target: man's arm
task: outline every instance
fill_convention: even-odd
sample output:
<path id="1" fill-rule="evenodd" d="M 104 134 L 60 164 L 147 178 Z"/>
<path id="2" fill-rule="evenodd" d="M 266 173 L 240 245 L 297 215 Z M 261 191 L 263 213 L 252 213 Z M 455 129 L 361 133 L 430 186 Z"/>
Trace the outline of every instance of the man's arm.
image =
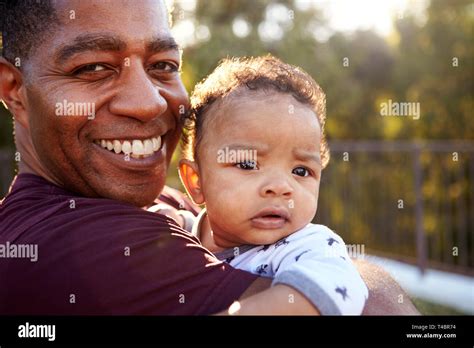
<path id="1" fill-rule="evenodd" d="M 231 309 L 233 314 L 248 315 L 281 315 L 288 314 L 301 315 L 305 314 L 310 315 L 318 315 L 319 311 L 300 293 L 296 290 L 288 286 L 282 285 L 277 285 L 271 288 L 272 279 L 266 278 L 258 278 L 241 296 Z M 419 315 L 418 310 L 414 306 L 408 296 L 387 272 L 380 267 L 365 261 L 359 260 L 353 260 L 356 266 L 369 291 L 369 297 L 367 301 L 362 315 Z M 229 314 L 229 310 L 219 313 L 224 315 Z M 175 190 L 175 194 L 183 196 L 183 194 Z M 399 298 L 403 299 L 403 303 L 399 303 Z"/>
<path id="2" fill-rule="evenodd" d="M 219 315 L 319 315 L 318 311 L 310 301 L 306 297 L 296 290 L 288 286 L 280 284 L 271 287 L 272 279 L 266 278 L 257 278 L 251 285 L 233 305 L 226 311 L 219 313 Z"/>
<path id="3" fill-rule="evenodd" d="M 259 278 L 243 293 L 238 302 L 236 302 L 225 312 L 218 313 L 224 315 L 228 314 L 247 315 L 317 315 L 320 314 L 315 307 L 302 294 L 288 286 L 282 285 L 277 285 L 270 288 L 272 280 L 267 278 Z M 418 310 L 414 306 L 408 296 L 386 271 L 378 266 L 365 261 L 355 260 L 354 262 L 369 290 L 369 298 L 363 311 L 363 315 L 419 315 Z M 403 303 L 399 303 L 399 299 L 403 299 Z"/>
<path id="4" fill-rule="evenodd" d="M 362 315 L 421 315 L 411 301 L 408 295 L 388 273 L 380 267 L 366 261 L 358 260 L 353 260 L 362 278 L 366 284 L 369 290 L 369 296 Z"/>

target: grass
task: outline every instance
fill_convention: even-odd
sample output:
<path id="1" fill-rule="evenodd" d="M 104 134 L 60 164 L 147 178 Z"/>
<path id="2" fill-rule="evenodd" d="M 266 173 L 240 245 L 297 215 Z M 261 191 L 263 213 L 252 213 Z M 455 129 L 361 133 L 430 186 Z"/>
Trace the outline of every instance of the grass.
<path id="1" fill-rule="evenodd" d="M 469 315 L 469 314 L 450 307 L 427 301 L 419 298 L 411 298 L 414 304 L 422 315 Z"/>

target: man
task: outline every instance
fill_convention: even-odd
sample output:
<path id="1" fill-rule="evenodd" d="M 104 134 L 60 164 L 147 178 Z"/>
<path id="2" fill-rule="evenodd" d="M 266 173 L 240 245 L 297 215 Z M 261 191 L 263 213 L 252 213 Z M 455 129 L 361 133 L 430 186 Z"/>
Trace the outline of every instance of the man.
<path id="1" fill-rule="evenodd" d="M 193 238 L 167 217 L 140 209 L 151 204 L 163 189 L 168 165 L 179 138 L 181 113 L 187 108 L 187 95 L 179 76 L 180 56 L 178 48 L 170 33 L 166 9 L 162 1 L 69 1 L 22 1 L 8 7 L 4 25 L 4 57 L 0 61 L 0 97 L 14 116 L 16 148 L 20 155 L 19 172 L 10 192 L 0 205 L 0 243 L 14 249 L 23 246 L 37 246 L 37 260 L 11 257 L 0 258 L 0 314 L 211 314 L 226 310 L 233 304 L 229 312 L 243 314 L 318 314 L 317 310 L 297 290 L 281 285 L 270 287 L 269 281 L 235 269 L 219 262 Z M 360 264 L 360 270 L 371 291 L 366 314 L 414 314 L 417 310 L 407 301 L 400 305 L 396 302 L 402 291 L 388 276 L 373 266 Z"/>

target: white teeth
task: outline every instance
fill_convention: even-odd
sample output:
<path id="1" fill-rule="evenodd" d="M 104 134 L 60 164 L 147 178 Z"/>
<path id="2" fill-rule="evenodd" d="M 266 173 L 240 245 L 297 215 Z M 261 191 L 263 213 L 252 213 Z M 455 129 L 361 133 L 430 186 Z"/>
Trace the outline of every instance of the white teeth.
<path id="1" fill-rule="evenodd" d="M 114 149 L 114 146 L 112 142 L 111 141 L 107 141 L 107 149 L 110 151 Z"/>
<path id="2" fill-rule="evenodd" d="M 124 141 L 122 145 L 122 152 L 125 154 L 130 154 L 132 151 L 131 143 L 128 141 Z"/>
<path id="3" fill-rule="evenodd" d="M 159 147 L 160 149 L 161 143 L 161 137 L 156 137 L 158 138 L 152 138 L 153 147 L 153 151 L 158 151 Z"/>
<path id="4" fill-rule="evenodd" d="M 119 153 L 130 154 L 134 158 L 145 158 L 150 156 L 161 148 L 161 137 L 153 137 L 155 138 L 146 139 L 142 141 L 137 139 L 132 141 L 126 140 L 122 142 L 119 140 L 94 140 L 94 144 L 95 143 L 110 151 L 112 151 L 119 155 Z"/>
<path id="5" fill-rule="evenodd" d="M 144 148 L 143 144 L 141 140 L 133 140 L 132 145 L 132 153 L 135 155 L 143 155 L 144 153 Z"/>
<path id="6" fill-rule="evenodd" d="M 145 155 L 149 155 L 153 154 L 153 144 L 152 140 L 146 139 L 144 142 L 144 153 Z"/>
<path id="7" fill-rule="evenodd" d="M 113 148 L 115 153 L 117 154 L 121 152 L 122 151 L 122 147 L 121 143 L 117 140 L 114 140 L 113 143 Z"/>

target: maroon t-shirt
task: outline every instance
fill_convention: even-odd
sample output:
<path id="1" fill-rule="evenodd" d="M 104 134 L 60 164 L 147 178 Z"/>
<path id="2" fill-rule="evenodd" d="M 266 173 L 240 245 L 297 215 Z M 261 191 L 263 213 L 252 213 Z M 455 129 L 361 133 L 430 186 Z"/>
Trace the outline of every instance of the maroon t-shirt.
<path id="1" fill-rule="evenodd" d="M 174 220 L 115 200 L 83 197 L 58 187 L 40 177 L 29 174 L 19 174 L 10 192 L 0 204 L 0 244 L 4 252 L 0 257 L 0 314 L 109 315 L 210 314 L 218 312 L 230 306 L 257 277 L 252 274 L 235 269 L 219 261 L 199 243 L 197 239 L 177 226 Z M 20 245 L 37 245 L 37 259 L 12 257 L 14 246 L 19 250 Z M 23 256 L 28 255 L 24 246 Z"/>

